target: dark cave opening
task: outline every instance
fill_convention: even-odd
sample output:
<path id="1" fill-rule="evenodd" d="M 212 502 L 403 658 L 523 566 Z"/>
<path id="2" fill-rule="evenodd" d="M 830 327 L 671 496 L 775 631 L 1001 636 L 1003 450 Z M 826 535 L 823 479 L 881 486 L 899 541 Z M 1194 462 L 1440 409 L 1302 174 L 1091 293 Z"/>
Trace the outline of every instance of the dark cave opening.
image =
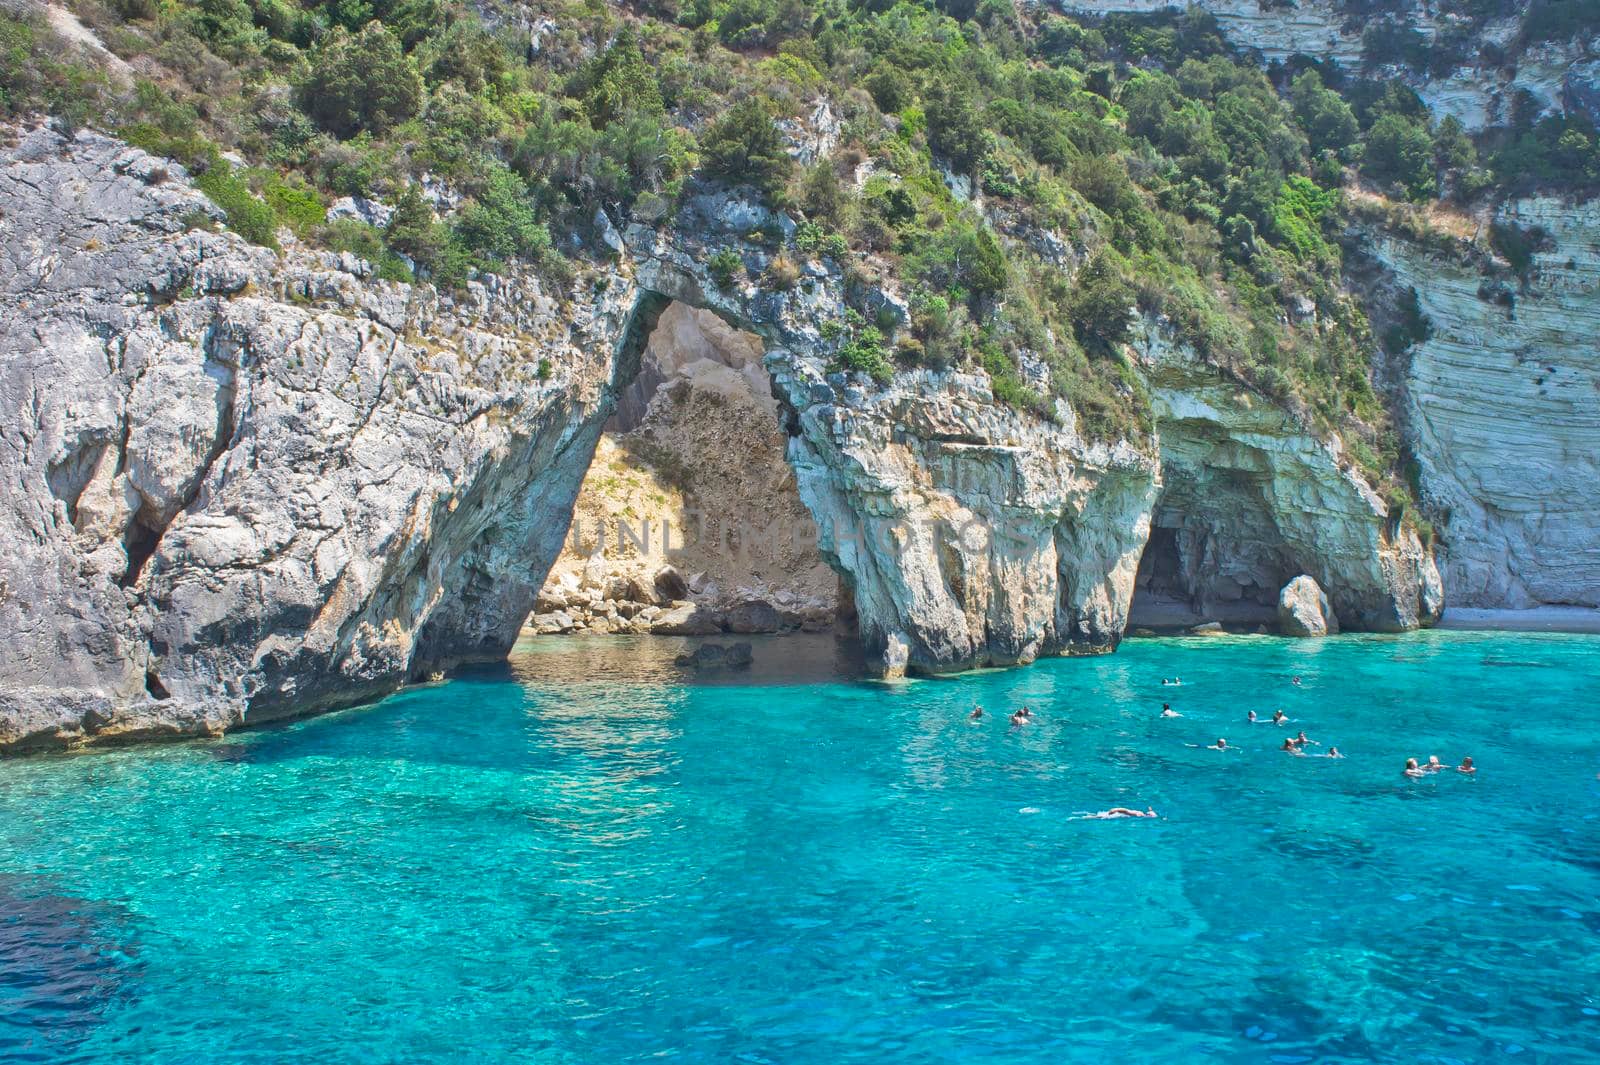
<path id="1" fill-rule="evenodd" d="M 1216 621 L 1231 629 L 1275 628 L 1277 620 L 1277 597 L 1282 586 L 1303 570 L 1297 563 L 1296 554 L 1279 529 L 1254 478 L 1235 471 L 1209 470 L 1203 480 L 1168 470 L 1168 482 L 1152 514 L 1150 534 L 1139 563 L 1129 615 L 1129 629 L 1173 630 Z"/>

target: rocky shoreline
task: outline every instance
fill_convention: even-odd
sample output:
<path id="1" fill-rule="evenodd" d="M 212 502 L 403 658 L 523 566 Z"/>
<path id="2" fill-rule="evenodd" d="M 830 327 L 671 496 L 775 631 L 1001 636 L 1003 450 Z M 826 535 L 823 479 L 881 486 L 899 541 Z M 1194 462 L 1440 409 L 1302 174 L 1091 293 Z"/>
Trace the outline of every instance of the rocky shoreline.
<path id="1" fill-rule="evenodd" d="M 1110 652 L 1122 638 L 1153 526 L 1181 553 L 1170 578 L 1192 602 L 1274 601 L 1283 583 L 1304 572 L 1321 584 L 1344 627 L 1399 630 L 1432 622 L 1443 600 L 1429 552 L 1364 481 L 1342 446 L 1226 380 L 1154 320 L 1141 324 L 1132 353 L 1155 393 L 1154 439 L 1089 439 L 1063 399 L 1048 417 L 999 402 L 983 370 L 902 370 L 887 383 L 836 368 L 828 328 L 849 304 L 872 306 L 885 321 L 904 315 L 905 297 L 889 278 L 869 283 L 817 258 L 792 289 L 758 282 L 782 248 L 766 238 L 794 221 L 722 188 L 694 191 L 668 226 L 628 225 L 614 258 L 556 289 L 534 275 L 479 276 L 457 294 L 375 279 L 370 263 L 288 244 L 280 256 L 202 223 L 218 214 L 178 168 L 92 131 L 68 137 L 46 126 L 21 130 L 0 156 L 0 262 L 6 426 L 0 437 L 0 465 L 19 488 L 0 515 L 11 556 L 0 561 L 0 626 L 13 651 L 0 668 L 0 750 L 219 732 L 370 700 L 461 663 L 504 657 L 532 614 L 536 631 L 750 632 L 829 629 L 848 615 L 873 673 L 888 677 L 1026 663 L 1044 655 Z M 642 369 L 646 347 L 673 303 L 704 311 L 759 339 L 781 479 L 816 526 L 815 556 L 836 575 L 838 601 L 780 597 L 781 581 L 707 589 L 548 585 L 604 428 Z M 706 264 L 722 250 L 742 255 L 748 280 L 724 287 Z M 739 471 L 744 435 L 707 438 L 700 450 Z"/>

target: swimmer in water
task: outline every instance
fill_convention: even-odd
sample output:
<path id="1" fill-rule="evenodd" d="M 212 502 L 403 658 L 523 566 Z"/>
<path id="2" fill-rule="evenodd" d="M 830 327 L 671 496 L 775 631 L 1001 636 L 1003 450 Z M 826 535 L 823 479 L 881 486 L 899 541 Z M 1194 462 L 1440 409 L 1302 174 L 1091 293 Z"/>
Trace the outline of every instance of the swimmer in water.
<path id="1" fill-rule="evenodd" d="M 1271 722 L 1277 725 L 1281 725 L 1289 720 L 1286 714 L 1280 709 L 1276 709 L 1273 714 Z"/>
<path id="2" fill-rule="evenodd" d="M 1307 745 L 1320 746 L 1319 741 L 1310 741 L 1305 733 L 1302 729 L 1293 741 L 1297 746 L 1302 747 Z"/>
<path id="3" fill-rule="evenodd" d="M 1344 755 L 1340 752 L 1336 746 L 1331 746 L 1324 757 L 1338 759 L 1344 758 Z"/>
<path id="4" fill-rule="evenodd" d="M 1298 756 L 1304 756 L 1305 752 L 1297 745 L 1293 739 L 1286 738 L 1280 750 L 1283 752 Z"/>
<path id="5" fill-rule="evenodd" d="M 1159 717 L 1166 718 L 1178 718 L 1184 715 L 1171 709 L 1170 704 L 1163 702 L 1162 710 Z"/>
<path id="6" fill-rule="evenodd" d="M 1020 710 L 1021 715 L 1025 718 L 1031 721 L 1032 715 L 1032 711 L 1028 706 L 1024 705 Z"/>
<path id="7" fill-rule="evenodd" d="M 1471 774 L 1476 772 L 1476 768 L 1473 763 L 1472 756 L 1464 756 L 1461 763 L 1457 768 L 1458 773 Z"/>
<path id="8" fill-rule="evenodd" d="M 1151 806 L 1143 812 L 1125 807 L 1116 807 L 1104 811 L 1083 815 L 1084 819 L 1152 818 L 1158 816 Z"/>
<path id="9" fill-rule="evenodd" d="M 1427 772 L 1419 767 L 1417 760 L 1414 758 L 1407 758 L 1403 772 L 1405 776 L 1416 778 L 1424 776 Z"/>
<path id="10" fill-rule="evenodd" d="M 1439 759 L 1437 756 L 1430 756 L 1427 764 L 1421 767 L 1424 770 L 1430 772 L 1437 772 L 1447 768 Z"/>
<path id="11" fill-rule="evenodd" d="M 1009 718 L 1010 724 L 1014 727 L 1019 727 L 1030 723 L 1027 715 L 1020 710 L 1012 713 Z"/>
<path id="12" fill-rule="evenodd" d="M 1292 679 L 1291 683 L 1295 686 L 1301 686 L 1302 681 L 1300 676 L 1296 675 Z"/>
<path id="13" fill-rule="evenodd" d="M 1231 748 L 1228 744 L 1225 738 L 1219 738 L 1214 745 L 1208 745 L 1203 749 L 1209 749 L 1221 751 L 1237 750 L 1237 748 Z"/>
<path id="14" fill-rule="evenodd" d="M 1257 714 L 1254 710 L 1250 710 L 1247 714 L 1247 721 L 1252 724 L 1258 723 L 1258 718 Z"/>
<path id="15" fill-rule="evenodd" d="M 969 720 L 975 721 L 980 719 L 984 716 L 984 712 L 981 706 L 975 706 L 969 715 Z"/>

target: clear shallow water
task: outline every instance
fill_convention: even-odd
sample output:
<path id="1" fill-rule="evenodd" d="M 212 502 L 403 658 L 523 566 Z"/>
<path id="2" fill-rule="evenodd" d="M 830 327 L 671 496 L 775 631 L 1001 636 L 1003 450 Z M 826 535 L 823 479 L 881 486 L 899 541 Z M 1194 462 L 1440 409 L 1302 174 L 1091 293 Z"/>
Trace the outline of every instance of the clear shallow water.
<path id="1" fill-rule="evenodd" d="M 896 686 L 819 681 L 839 664 L 827 643 L 763 643 L 752 683 L 671 686 L 661 641 L 535 641 L 504 668 L 409 692 L 371 708 L 221 741 L 0 763 L 0 1060 L 722 1062 L 1350 1061 L 1600 1060 L 1600 745 L 1594 698 L 1600 637 L 1440 633 L 1296 643 L 1259 638 L 1130 641 L 1114 656 Z M 1284 729 L 1242 722 L 1277 705 L 1346 761 L 1276 754 Z M 1481 773 L 1408 781 L 1398 773 L 1404 756 L 1477 757 Z M 975 700 L 998 713 L 1026 701 L 1039 722 L 1021 731 L 963 720 Z M 1074 812 L 1149 803 L 1163 821 L 1073 821 Z M 1245 751 L 1197 750 L 1220 734 Z M 1157 719 L 1163 699 L 1187 716 Z"/>

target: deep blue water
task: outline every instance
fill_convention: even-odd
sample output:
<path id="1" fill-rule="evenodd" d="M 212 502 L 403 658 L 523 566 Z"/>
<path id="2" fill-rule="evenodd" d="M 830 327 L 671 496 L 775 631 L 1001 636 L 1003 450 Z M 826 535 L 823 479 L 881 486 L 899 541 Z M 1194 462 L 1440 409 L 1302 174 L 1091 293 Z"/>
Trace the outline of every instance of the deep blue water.
<path id="1" fill-rule="evenodd" d="M 1253 638 L 1129 641 L 1116 655 L 894 686 L 823 679 L 839 667 L 826 642 L 765 643 L 746 682 L 673 685 L 663 640 L 575 639 L 529 643 L 507 667 L 408 692 L 373 707 L 215 741 L 0 763 L 0 1061 L 37 1061 L 910 1062 L 1173 1061 L 1600 1061 L 1600 738 L 1595 697 L 1600 638 L 1432 633 L 1298 642 Z M 1347 759 L 1295 758 L 1274 751 L 1287 730 L 1243 721 L 1281 706 L 1316 740 L 1341 746 Z M 1403 758 L 1471 754 L 1481 772 L 1404 779 Z M 1162 820 L 1074 821 L 1075 812 L 1148 803 Z M 1011 730 L 1002 713 L 1026 701 L 1037 724 Z M 975 700 L 998 713 L 979 726 L 964 720 Z M 1203 750 L 1221 734 L 1244 751 Z M 1163 699 L 1186 716 L 1157 718 Z"/>

